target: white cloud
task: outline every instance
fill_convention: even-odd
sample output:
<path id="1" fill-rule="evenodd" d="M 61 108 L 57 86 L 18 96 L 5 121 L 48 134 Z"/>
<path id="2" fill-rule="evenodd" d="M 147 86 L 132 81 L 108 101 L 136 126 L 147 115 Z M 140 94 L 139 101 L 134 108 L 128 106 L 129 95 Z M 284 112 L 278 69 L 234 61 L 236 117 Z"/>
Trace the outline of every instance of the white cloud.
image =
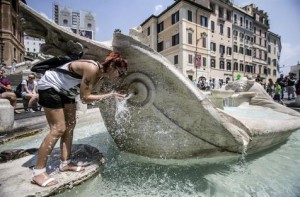
<path id="1" fill-rule="evenodd" d="M 154 15 L 159 15 L 163 10 L 163 5 L 157 5 L 155 6 Z"/>
<path id="2" fill-rule="evenodd" d="M 42 12 L 40 13 L 39 14 L 51 21 L 54 22 L 52 19 L 48 17 L 45 13 Z"/>
<path id="3" fill-rule="evenodd" d="M 300 44 L 292 45 L 294 44 L 288 43 L 282 43 L 281 60 L 280 58 L 281 65 L 289 66 L 296 65 L 300 59 Z"/>

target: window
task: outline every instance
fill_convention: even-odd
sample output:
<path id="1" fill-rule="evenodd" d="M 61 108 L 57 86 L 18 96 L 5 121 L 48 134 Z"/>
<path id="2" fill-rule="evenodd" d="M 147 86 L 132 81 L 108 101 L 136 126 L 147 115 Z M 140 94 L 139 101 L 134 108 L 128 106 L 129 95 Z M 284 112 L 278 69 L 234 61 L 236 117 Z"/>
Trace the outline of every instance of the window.
<path id="1" fill-rule="evenodd" d="M 242 71 L 244 71 L 244 66 L 241 62 L 240 65 L 240 71 L 244 72 Z"/>
<path id="2" fill-rule="evenodd" d="M 245 21 L 246 25 L 246 29 L 248 29 L 248 20 Z"/>
<path id="3" fill-rule="evenodd" d="M 259 45 L 262 45 L 262 38 L 259 38 Z"/>
<path id="4" fill-rule="evenodd" d="M 243 26 L 243 19 L 244 18 L 240 17 L 240 26 Z"/>
<path id="5" fill-rule="evenodd" d="M 179 33 L 177 34 L 172 36 L 172 46 L 178 45 L 179 43 Z"/>
<path id="6" fill-rule="evenodd" d="M 224 25 L 222 24 L 220 24 L 220 34 L 223 35 Z"/>
<path id="7" fill-rule="evenodd" d="M 223 56 L 223 55 L 225 52 L 225 46 L 224 45 L 220 45 L 219 50 L 219 51 L 221 55 L 222 58 Z"/>
<path id="8" fill-rule="evenodd" d="M 231 62 L 227 62 L 226 66 L 226 70 L 230 71 L 231 69 Z"/>
<path id="9" fill-rule="evenodd" d="M 242 54 L 244 54 L 244 48 L 242 47 L 239 48 L 239 53 Z"/>
<path id="10" fill-rule="evenodd" d="M 202 38 L 202 44 L 203 48 L 206 48 L 206 38 Z"/>
<path id="11" fill-rule="evenodd" d="M 193 55 L 190 55 L 189 53 L 188 58 L 188 62 L 189 64 L 193 64 Z"/>
<path id="12" fill-rule="evenodd" d="M 254 34 L 256 34 L 256 27 L 253 28 Z"/>
<path id="13" fill-rule="evenodd" d="M 190 32 L 188 32 L 188 44 L 193 44 L 193 42 L 192 35 L 194 35 Z"/>
<path id="14" fill-rule="evenodd" d="M 238 71 L 238 63 L 236 62 L 234 62 L 234 69 L 233 67 L 234 71 Z"/>
<path id="15" fill-rule="evenodd" d="M 215 52 L 216 50 L 216 43 L 211 42 L 210 45 L 210 50 Z"/>
<path id="16" fill-rule="evenodd" d="M 238 35 L 238 31 L 234 30 L 233 29 L 233 34 L 236 38 Z"/>
<path id="17" fill-rule="evenodd" d="M 172 24 L 174 24 L 178 22 L 179 20 L 179 11 L 175 12 L 177 13 L 172 14 Z"/>
<path id="18" fill-rule="evenodd" d="M 236 45 L 234 45 L 234 52 L 236 52 L 237 54 L 238 50 L 238 46 Z"/>
<path id="19" fill-rule="evenodd" d="M 229 21 L 231 21 L 231 11 L 227 10 L 226 15 L 226 19 Z"/>
<path id="20" fill-rule="evenodd" d="M 215 30 L 215 25 L 214 21 L 211 21 L 211 31 L 214 32 Z"/>
<path id="21" fill-rule="evenodd" d="M 208 21 L 207 17 L 203 16 L 200 16 L 200 25 L 206 27 L 208 27 Z"/>
<path id="22" fill-rule="evenodd" d="M 66 19 L 63 20 L 63 25 L 66 26 L 68 25 L 68 20 Z"/>
<path id="23" fill-rule="evenodd" d="M 158 33 L 164 30 L 164 22 L 162 21 L 161 23 L 157 24 L 157 33 Z"/>
<path id="24" fill-rule="evenodd" d="M 234 14 L 234 24 L 237 24 L 237 16 L 238 15 Z"/>
<path id="25" fill-rule="evenodd" d="M 203 66 L 206 67 L 206 57 L 201 58 L 203 59 Z"/>
<path id="26" fill-rule="evenodd" d="M 174 58 L 174 64 L 178 64 L 178 55 L 175 55 Z"/>
<path id="27" fill-rule="evenodd" d="M 159 52 L 163 50 L 164 42 L 162 41 L 158 43 L 157 48 L 158 53 Z"/>
<path id="28" fill-rule="evenodd" d="M 219 7 L 219 18 L 224 18 L 224 9 L 221 7 Z"/>
<path id="29" fill-rule="evenodd" d="M 188 10 L 188 21 L 192 22 L 193 21 L 192 18 L 192 11 L 190 10 Z"/>
<path id="30" fill-rule="evenodd" d="M 229 27 L 227 27 L 227 35 L 229 39 L 231 36 L 231 28 Z"/>
<path id="31" fill-rule="evenodd" d="M 91 29 L 92 28 L 92 24 L 90 23 L 88 23 L 87 26 L 88 29 Z"/>
<path id="32" fill-rule="evenodd" d="M 231 47 L 227 47 L 226 53 L 227 55 L 231 55 L 232 53 L 232 48 Z"/>
<path id="33" fill-rule="evenodd" d="M 251 51 L 251 47 L 250 49 L 246 48 L 245 53 L 247 56 L 251 56 L 252 55 Z"/>
<path id="34" fill-rule="evenodd" d="M 245 71 L 249 73 L 253 73 L 253 67 L 250 65 L 245 65 Z"/>
<path id="35" fill-rule="evenodd" d="M 260 49 L 259 54 L 259 59 L 262 59 L 262 51 Z"/>
<path id="36" fill-rule="evenodd" d="M 211 3 L 210 4 L 210 9 L 211 9 L 214 14 L 215 12 L 215 4 Z"/>
<path id="37" fill-rule="evenodd" d="M 224 61 L 222 59 L 220 62 L 220 69 L 223 69 L 224 71 Z"/>
<path id="38" fill-rule="evenodd" d="M 16 48 L 14 48 L 14 57 L 15 59 L 17 55 L 16 54 Z"/>
<path id="39" fill-rule="evenodd" d="M 211 68 L 215 68 L 215 59 L 211 59 Z"/>
<path id="40" fill-rule="evenodd" d="M 240 37 L 242 41 L 244 38 L 244 34 L 240 32 Z"/>
<path id="41" fill-rule="evenodd" d="M 273 66 L 276 66 L 277 64 L 277 60 L 275 59 L 273 59 Z"/>
<path id="42" fill-rule="evenodd" d="M 151 32 L 150 29 L 150 27 L 148 27 L 147 30 L 147 35 L 149 36 Z"/>

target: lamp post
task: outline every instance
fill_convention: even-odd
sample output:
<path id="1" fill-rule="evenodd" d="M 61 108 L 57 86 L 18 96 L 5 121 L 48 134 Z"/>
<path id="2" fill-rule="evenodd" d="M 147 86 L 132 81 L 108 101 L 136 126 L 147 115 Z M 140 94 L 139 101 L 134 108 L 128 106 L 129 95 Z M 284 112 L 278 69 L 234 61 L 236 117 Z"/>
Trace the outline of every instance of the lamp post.
<path id="1" fill-rule="evenodd" d="M 205 39 L 207 37 L 207 33 L 206 32 L 202 32 L 200 35 L 200 38 L 198 39 L 196 39 L 196 49 L 195 53 L 194 64 L 196 71 L 196 80 L 198 80 L 197 78 L 198 76 L 197 77 L 198 71 L 198 67 L 202 66 L 201 65 L 201 56 L 202 55 L 198 54 L 198 44 L 201 39 Z"/>

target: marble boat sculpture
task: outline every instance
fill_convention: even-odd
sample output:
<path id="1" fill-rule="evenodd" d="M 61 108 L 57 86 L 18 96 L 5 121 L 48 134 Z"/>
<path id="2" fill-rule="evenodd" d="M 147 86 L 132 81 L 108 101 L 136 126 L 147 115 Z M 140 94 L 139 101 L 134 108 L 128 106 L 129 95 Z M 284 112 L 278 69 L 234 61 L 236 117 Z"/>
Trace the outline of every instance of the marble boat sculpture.
<path id="1" fill-rule="evenodd" d="M 30 36 L 41 37 L 45 39 L 46 43 L 42 48 L 43 52 L 51 55 L 76 53 L 79 49 L 77 41 L 84 46 L 84 58 L 89 58 L 97 60 L 102 59 L 112 50 L 120 51 L 128 60 L 129 65 L 128 74 L 117 82 L 111 82 L 105 81 L 107 89 L 116 84 L 131 95 L 127 103 L 129 115 L 121 124 L 116 117 L 116 101 L 112 99 L 98 103 L 106 127 L 119 148 L 123 151 L 153 158 L 159 158 L 176 159 L 213 157 L 241 153 L 246 149 L 248 153 L 254 153 L 284 142 L 293 132 L 300 128 L 300 117 L 299 113 L 274 102 L 265 92 L 260 85 L 252 81 L 245 79 L 229 84 L 225 90 L 215 90 L 209 95 L 205 95 L 200 91 L 173 65 L 165 58 L 139 41 L 147 42 L 147 38 L 143 36 L 138 30 L 131 30 L 131 36 L 126 36 L 115 32 L 112 43 L 100 43 L 87 39 L 66 31 L 60 27 L 44 18 L 25 4 L 21 4 L 22 19 L 21 20 L 24 31 Z M 224 107 L 224 101 L 231 103 L 229 107 Z"/>

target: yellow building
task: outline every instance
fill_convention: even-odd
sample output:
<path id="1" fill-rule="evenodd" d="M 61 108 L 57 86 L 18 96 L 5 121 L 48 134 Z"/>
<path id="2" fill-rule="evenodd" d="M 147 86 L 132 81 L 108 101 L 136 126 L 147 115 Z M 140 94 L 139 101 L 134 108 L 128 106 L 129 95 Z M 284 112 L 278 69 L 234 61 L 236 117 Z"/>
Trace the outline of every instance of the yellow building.
<path id="1" fill-rule="evenodd" d="M 260 73 L 263 78 L 267 78 L 269 65 L 267 63 L 267 37 L 269 26 L 267 13 L 260 10 L 253 4 L 241 8 L 233 4 L 228 0 L 178 0 L 157 16 L 152 15 L 141 24 L 143 34 L 148 38 L 149 46 L 160 53 L 172 62 L 188 79 L 199 81 L 199 77 L 216 82 L 221 81 L 234 80 L 238 74 L 242 76 L 255 77 Z"/>

